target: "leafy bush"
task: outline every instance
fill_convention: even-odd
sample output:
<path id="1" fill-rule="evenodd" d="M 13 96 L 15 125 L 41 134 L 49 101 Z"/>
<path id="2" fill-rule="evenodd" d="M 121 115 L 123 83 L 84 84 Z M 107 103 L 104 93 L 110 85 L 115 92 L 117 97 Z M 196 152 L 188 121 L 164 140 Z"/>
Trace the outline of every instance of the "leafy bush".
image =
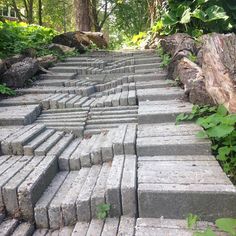
<path id="1" fill-rule="evenodd" d="M 185 32 L 195 37 L 197 37 L 205 33 L 216 32 L 222 33 L 227 32 L 236 31 L 236 2 L 233 0 L 224 1 L 220 0 L 193 0 L 195 1 L 187 0 L 182 1 L 178 0 L 168 0 L 169 6 L 168 10 L 161 10 L 160 8 L 161 19 L 157 21 L 152 30 L 161 34 L 162 35 L 167 35 L 179 32 Z"/>
<path id="2" fill-rule="evenodd" d="M 29 25 L 25 23 L 21 23 L 13 22 L 5 21 L 7 22 L 0 22 L 0 58 L 2 58 L 15 54 L 20 53 L 26 49 L 29 48 L 33 48 L 39 51 L 47 44 L 51 43 L 52 38 L 56 35 L 56 31 L 52 29 L 36 25 Z"/>
<path id="3" fill-rule="evenodd" d="M 0 94 L 5 95 L 13 96 L 16 95 L 15 91 L 9 88 L 4 84 L 0 84 Z"/>
<path id="4" fill-rule="evenodd" d="M 177 122 L 185 120 L 196 120 L 196 123 L 202 126 L 205 129 L 196 135 L 200 138 L 210 138 L 212 142 L 212 148 L 213 154 L 215 154 L 217 158 L 220 162 L 224 170 L 231 178 L 233 182 L 236 182 L 236 114 L 229 114 L 226 108 L 222 105 L 217 107 L 213 107 L 205 106 L 204 107 L 194 106 L 191 114 L 180 114 L 176 120 Z"/>

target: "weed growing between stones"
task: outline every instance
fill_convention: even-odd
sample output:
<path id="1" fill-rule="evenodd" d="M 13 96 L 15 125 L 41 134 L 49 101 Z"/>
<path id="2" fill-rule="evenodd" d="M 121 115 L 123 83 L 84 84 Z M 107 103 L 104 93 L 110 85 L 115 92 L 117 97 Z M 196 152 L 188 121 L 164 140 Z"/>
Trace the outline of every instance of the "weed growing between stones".
<path id="1" fill-rule="evenodd" d="M 105 220 L 107 217 L 109 213 L 111 207 L 110 204 L 109 204 L 102 203 L 101 205 L 100 203 L 97 207 L 97 215 L 98 219 L 103 220 Z"/>
<path id="2" fill-rule="evenodd" d="M 226 233 L 231 236 L 236 236 L 236 219 L 230 218 L 220 218 L 215 221 L 215 225 L 217 228 L 217 229 Z M 200 219 L 198 216 L 190 213 L 187 218 L 187 224 L 189 229 L 194 229 L 197 227 L 197 223 Z M 217 236 L 217 234 L 213 232 L 214 231 L 210 228 L 207 228 L 205 231 L 201 232 L 196 232 L 192 235 L 195 236 Z"/>
<path id="3" fill-rule="evenodd" d="M 159 56 L 160 56 L 162 60 L 161 59 L 162 63 L 161 61 L 161 67 L 164 69 L 165 68 L 170 64 L 171 60 L 171 56 L 168 54 L 164 52 L 163 48 L 159 45 L 158 44 L 157 52 Z"/>
<path id="4" fill-rule="evenodd" d="M 202 127 L 204 130 L 197 133 L 197 138 L 209 138 L 212 142 L 212 152 L 217 158 L 221 164 L 224 170 L 234 183 L 236 183 L 236 114 L 229 114 L 226 108 L 222 105 L 210 107 L 211 106 L 202 106 L 194 105 L 191 114 L 181 114 L 177 116 L 176 120 L 176 124 L 182 121 L 191 121 L 193 120 Z"/>
<path id="5" fill-rule="evenodd" d="M 11 89 L 4 84 L 0 84 L 0 94 L 5 95 L 12 96 L 16 95 L 15 91 Z"/>

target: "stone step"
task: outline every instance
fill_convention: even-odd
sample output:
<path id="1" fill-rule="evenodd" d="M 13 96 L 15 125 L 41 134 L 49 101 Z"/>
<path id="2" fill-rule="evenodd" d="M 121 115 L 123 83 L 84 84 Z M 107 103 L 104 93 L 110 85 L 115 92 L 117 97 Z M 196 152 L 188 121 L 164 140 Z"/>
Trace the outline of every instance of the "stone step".
<path id="1" fill-rule="evenodd" d="M 8 155 L 6 154 L 11 154 L 13 153 L 13 149 L 12 144 L 15 140 L 19 138 L 27 132 L 27 133 L 32 129 L 35 127 L 35 123 L 34 125 L 28 125 L 23 127 L 19 129 L 17 129 L 10 133 L 1 143 L 1 150 L 3 154 Z"/>
<path id="2" fill-rule="evenodd" d="M 71 226 L 75 225 L 77 221 L 88 222 L 93 218 L 97 218 L 97 206 L 100 204 L 105 204 L 106 201 L 113 201 L 113 207 L 117 208 L 121 213 L 122 211 L 121 201 L 123 203 L 124 213 L 128 216 L 132 216 L 136 214 L 136 156 L 116 156 L 112 165 L 105 163 L 102 165 L 94 165 L 91 167 L 85 167 L 77 171 L 69 171 L 71 172 L 62 171 L 57 174 L 42 196 L 36 204 L 34 209 L 35 219 L 37 227 L 57 229 L 64 226 Z M 119 200 L 117 200 L 113 193 L 113 192 L 117 192 Z M 115 161 L 121 158 L 122 159 L 122 163 Z M 111 176 L 114 181 L 109 181 Z M 124 173 L 122 170 L 124 165 Z M 135 208 L 131 207 L 135 204 Z"/>
<path id="3" fill-rule="evenodd" d="M 74 62 L 70 61 L 69 63 L 67 62 L 65 62 L 57 63 L 56 66 L 63 67 L 75 67 L 73 66 L 80 67 L 93 67 L 102 69 L 104 68 L 104 64 L 102 63 L 97 62 L 93 61 L 87 62 L 89 61 L 84 61 Z"/>
<path id="4" fill-rule="evenodd" d="M 40 105 L 23 105 L 21 106 L 16 106 L 0 107 L 0 125 L 3 126 L 8 126 L 12 125 L 13 126 L 22 125 L 26 125 L 30 124 L 34 122 L 41 111 L 41 109 Z"/>
<path id="5" fill-rule="evenodd" d="M 189 103 L 172 100 L 167 100 L 169 101 L 153 101 L 155 102 L 149 101 L 143 102 L 139 104 L 138 116 L 138 120 L 139 124 L 161 123 L 171 122 L 175 122 L 176 120 L 177 115 L 181 114 L 182 113 L 191 113 L 192 109 L 192 104 Z"/>
<path id="6" fill-rule="evenodd" d="M 76 75 L 76 73 L 50 73 L 46 74 L 41 74 L 39 78 L 43 80 L 63 80 L 74 79 Z"/>
<path id="7" fill-rule="evenodd" d="M 34 150 L 34 154 L 38 156 L 39 156 L 43 155 L 42 156 L 46 155 L 49 151 L 50 150 L 54 147 L 63 136 L 64 134 L 64 132 L 60 131 L 56 131 L 56 132 L 50 136 L 47 140 Z"/>
<path id="8" fill-rule="evenodd" d="M 58 165 L 56 156 L 49 156 L 45 157 L 41 156 L 10 156 L 5 162 L 1 164 L 1 170 L 6 170 L 1 174 L 0 183 L 0 210 L 5 209 L 8 214 L 14 217 L 20 218 L 33 221 L 33 207 L 36 202 L 40 197 L 43 192 L 54 177 L 58 170 Z"/>
<path id="9" fill-rule="evenodd" d="M 236 210 L 236 189 L 222 170 L 215 158 L 210 156 L 179 156 L 175 151 L 175 156 L 147 156 L 139 157 L 138 162 L 138 191 L 139 217 L 150 217 L 157 218 L 161 217 L 177 219 L 185 219 L 189 212 L 197 215 L 201 215 L 201 219 L 211 221 L 223 217 L 231 217 L 235 216 Z"/>
<path id="10" fill-rule="evenodd" d="M 173 87 L 174 86 L 174 82 L 171 80 L 154 80 L 152 81 L 137 82 L 136 84 L 136 88 L 137 90 L 144 89 L 161 88 Z"/>
<path id="11" fill-rule="evenodd" d="M 44 132 L 46 128 L 45 125 L 39 124 L 37 125 L 36 125 L 32 128 L 20 136 L 19 136 L 11 142 L 11 146 L 12 148 L 13 154 L 18 155 L 23 155 L 24 153 L 24 148 L 23 150 L 24 145 L 28 143 L 34 139 L 43 132 Z"/>
<path id="12" fill-rule="evenodd" d="M 67 79 L 43 79 L 44 80 L 35 81 L 33 85 L 38 86 L 48 86 L 52 87 L 50 86 L 60 87 L 60 86 L 64 87 L 66 82 L 69 80 Z"/>
<path id="13" fill-rule="evenodd" d="M 134 82 L 138 83 L 136 82 L 148 82 L 157 80 L 161 80 L 166 79 L 167 75 L 167 74 L 162 72 L 160 73 L 148 73 L 150 74 L 142 73 L 140 72 L 138 75 L 137 73 L 133 76 Z"/>
<path id="14" fill-rule="evenodd" d="M 140 157 L 145 155 L 149 156 L 162 155 L 173 155 L 171 154 L 180 155 L 206 155 L 211 153 L 211 143 L 209 140 L 199 139 L 194 136 L 194 135 L 189 136 L 185 135 L 187 136 L 175 136 L 153 137 L 143 137 L 137 138 L 137 153 Z"/>
<path id="15" fill-rule="evenodd" d="M 135 71 L 140 70 L 145 70 L 154 69 L 152 68 L 160 69 L 161 63 L 148 63 L 142 64 L 144 63 L 140 64 L 142 63 L 135 65 L 134 68 L 135 66 Z"/>
<path id="16" fill-rule="evenodd" d="M 137 96 L 139 101 L 157 101 L 166 100 L 164 101 L 177 99 L 183 97 L 184 97 L 184 92 L 183 90 L 179 88 L 170 87 L 168 88 L 158 88 L 142 89 L 138 89 L 137 92 Z"/>
<path id="17" fill-rule="evenodd" d="M 3 221 L 0 225 L 0 235 L 7 236 L 13 235 L 13 233 L 17 227 L 19 223 L 19 221 L 15 219 L 10 219 Z"/>
<path id="18" fill-rule="evenodd" d="M 76 75 L 80 74 L 78 75 L 84 75 L 88 73 L 88 68 L 90 67 L 86 67 L 72 66 L 55 66 L 57 67 L 53 67 L 48 70 L 54 73 L 75 73 Z"/>

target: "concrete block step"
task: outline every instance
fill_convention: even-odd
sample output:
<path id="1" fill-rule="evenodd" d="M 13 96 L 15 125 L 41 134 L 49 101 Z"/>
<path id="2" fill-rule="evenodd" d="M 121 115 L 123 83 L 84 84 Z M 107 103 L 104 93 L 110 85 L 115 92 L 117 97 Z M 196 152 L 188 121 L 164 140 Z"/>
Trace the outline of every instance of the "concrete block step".
<path id="1" fill-rule="evenodd" d="M 160 69 L 161 67 L 161 63 L 144 63 L 146 64 L 141 63 L 139 64 L 134 65 L 135 71 L 136 72 L 138 70 L 144 70 L 155 69 L 153 68 L 157 69 Z"/>
<path id="2" fill-rule="evenodd" d="M 134 82 L 148 82 L 153 81 L 166 79 L 167 75 L 167 73 L 161 72 L 157 73 L 159 72 L 152 73 L 146 74 L 148 73 L 143 73 L 139 72 L 141 73 L 135 73 L 137 74 L 133 75 Z"/>
<path id="3" fill-rule="evenodd" d="M 137 91 L 137 95 L 138 101 L 149 101 L 172 100 L 184 97 L 184 91 L 181 89 L 179 88 L 169 87 L 167 88 L 158 88 L 142 89 L 138 89 Z"/>
<path id="4" fill-rule="evenodd" d="M 194 135 L 187 135 L 183 136 L 175 136 L 143 137 L 137 138 L 137 153 L 140 157 L 145 155 L 149 156 L 162 155 L 173 155 L 171 154 L 180 155 L 206 155 L 211 153 L 211 142 L 208 140 L 203 139 L 199 139 Z"/>
<path id="5" fill-rule="evenodd" d="M 43 79 L 44 80 L 39 80 L 34 82 L 33 85 L 38 86 L 51 86 L 60 87 L 60 86 L 64 87 L 66 82 L 69 80 L 67 79 Z"/>
<path id="6" fill-rule="evenodd" d="M 198 232 L 202 232 L 208 229 L 209 228 L 213 230 L 216 234 L 217 235 L 226 236 L 226 233 L 221 232 L 217 230 L 214 224 L 210 222 L 203 221 L 199 221 L 194 229 L 189 229 L 188 225 L 186 220 L 171 219 L 157 218 L 138 218 L 136 222 L 135 230 L 136 230 L 134 235 L 137 236 L 154 236 L 158 235 L 179 236 L 183 235 L 186 236 L 191 236 L 195 233 Z"/>
<path id="7" fill-rule="evenodd" d="M 145 89 L 160 88 L 164 88 L 173 87 L 174 83 L 172 80 L 155 80 L 151 81 L 147 81 L 149 82 L 143 81 L 145 82 L 139 82 L 135 83 L 136 88 L 137 90 L 141 89 Z"/>
<path id="8" fill-rule="evenodd" d="M 192 104 L 188 103 L 180 102 L 173 100 L 168 100 L 168 103 L 167 101 L 149 102 L 143 102 L 139 105 L 138 116 L 138 120 L 139 124 L 161 123 L 171 122 L 175 122 L 176 120 L 177 115 L 181 114 L 182 113 L 190 113 L 192 110 Z"/>
<path id="9" fill-rule="evenodd" d="M 48 70 L 54 73 L 74 73 L 78 75 L 79 73 L 79 75 L 83 75 L 87 74 L 88 70 L 89 67 L 85 67 L 73 66 L 55 66 L 57 67 L 53 67 Z"/>
<path id="10" fill-rule="evenodd" d="M 38 147 L 34 150 L 34 154 L 38 156 L 43 156 L 47 154 L 58 142 L 63 136 L 64 134 L 64 132 L 60 131 L 56 131 L 55 133 L 46 140 Z"/>
<path id="11" fill-rule="evenodd" d="M 3 126 L 11 126 L 24 125 L 28 125 L 34 122 L 41 112 L 41 108 L 40 105 L 24 105 L 20 106 L 14 106 L 0 107 L 0 125 Z"/>
<path id="12" fill-rule="evenodd" d="M 197 215 L 201 215 L 202 220 L 214 221 L 215 219 L 223 217 L 231 217 L 235 216 L 236 210 L 236 188 L 232 184 L 215 159 L 210 156 L 180 156 L 175 152 L 175 156 L 148 156 L 140 157 L 138 161 L 138 192 L 139 214 L 140 217 L 150 218 L 157 218 L 161 217 L 177 219 L 185 219 L 189 212 Z"/>
<path id="13" fill-rule="evenodd" d="M 2 153 L 6 155 L 8 154 L 12 154 L 13 152 L 13 148 L 12 144 L 15 140 L 20 139 L 21 136 L 25 137 L 24 136 L 25 133 L 29 133 L 35 126 L 35 124 L 31 125 L 29 125 L 21 127 L 20 129 L 16 129 L 7 136 L 6 137 L 1 143 L 1 149 Z M 37 127 L 39 127 L 38 125 Z"/>
<path id="14" fill-rule="evenodd" d="M 11 156 L 1 164 L 1 170 L 5 171 L 1 174 L 0 183 L 0 206 L 1 212 L 4 208 L 7 214 L 11 216 L 27 220 L 33 220 L 33 207 L 34 205 L 48 185 L 54 177 L 58 170 L 57 160 L 56 156 L 49 156 L 45 157 L 41 156 Z"/>
<path id="15" fill-rule="evenodd" d="M 62 171 L 57 174 L 36 204 L 34 210 L 34 214 L 37 227 L 42 228 L 46 228 L 57 229 L 64 226 L 71 226 L 75 225 L 77 221 L 82 222 L 89 222 L 93 219 L 97 219 L 97 206 L 101 204 L 105 204 L 109 198 L 111 202 L 114 197 L 112 192 L 122 193 L 118 200 L 114 199 L 113 207 L 117 208 L 121 213 L 122 211 L 121 201 L 123 204 L 124 213 L 128 216 L 132 216 L 136 214 L 136 156 L 117 156 L 111 167 L 110 163 L 105 163 L 101 165 L 94 165 L 91 167 L 86 167 L 82 168 L 78 171 Z M 110 176 L 115 177 L 116 180 L 110 181 Z M 117 162 L 118 158 L 122 158 L 123 162 Z M 115 213 L 113 214 L 118 217 L 120 215 Z M 133 204 L 135 204 L 135 208 L 133 208 Z M 124 173 L 122 170 L 124 166 Z"/>
<path id="16" fill-rule="evenodd" d="M 77 73 L 47 73 L 49 74 L 44 74 L 40 75 L 40 77 L 39 78 L 43 80 L 66 80 L 71 79 L 71 80 L 75 78 L 76 74 Z"/>

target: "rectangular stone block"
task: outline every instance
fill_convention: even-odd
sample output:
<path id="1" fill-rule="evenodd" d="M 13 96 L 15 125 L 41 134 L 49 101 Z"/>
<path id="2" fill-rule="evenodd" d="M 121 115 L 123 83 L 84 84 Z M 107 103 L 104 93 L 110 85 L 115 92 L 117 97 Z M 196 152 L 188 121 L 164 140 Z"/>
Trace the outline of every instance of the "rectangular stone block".
<path id="1" fill-rule="evenodd" d="M 34 215 L 36 226 L 39 228 L 49 228 L 48 209 L 48 208 L 50 204 L 57 192 L 59 188 L 60 188 L 68 174 L 68 172 L 64 171 L 58 173 L 50 184 L 45 191 L 41 197 L 36 204 L 34 208 Z"/>
<path id="2" fill-rule="evenodd" d="M 107 182 L 106 201 L 109 205 L 110 203 L 111 208 L 109 213 L 111 217 L 119 217 L 121 214 L 122 216 L 122 205 L 120 186 L 121 188 L 122 174 L 124 162 L 124 158 L 125 159 L 123 155 L 119 155 L 121 156 L 114 156 L 111 169 L 109 175 Z"/>
<path id="3" fill-rule="evenodd" d="M 92 216 L 91 213 L 91 205 L 90 207 L 91 201 L 91 196 L 98 177 L 99 173 L 101 169 L 101 166 L 95 165 L 91 167 L 91 168 L 87 178 L 83 186 L 76 202 L 77 220 L 80 221 L 90 221 Z"/>
<path id="4" fill-rule="evenodd" d="M 136 174 L 137 168 L 137 158 L 136 156 L 126 155 L 125 158 L 123 173 L 121 185 L 121 189 L 122 207 L 123 215 L 134 217 L 137 215 L 137 200 L 136 195 L 137 183 L 136 185 L 137 179 L 137 172 Z"/>

